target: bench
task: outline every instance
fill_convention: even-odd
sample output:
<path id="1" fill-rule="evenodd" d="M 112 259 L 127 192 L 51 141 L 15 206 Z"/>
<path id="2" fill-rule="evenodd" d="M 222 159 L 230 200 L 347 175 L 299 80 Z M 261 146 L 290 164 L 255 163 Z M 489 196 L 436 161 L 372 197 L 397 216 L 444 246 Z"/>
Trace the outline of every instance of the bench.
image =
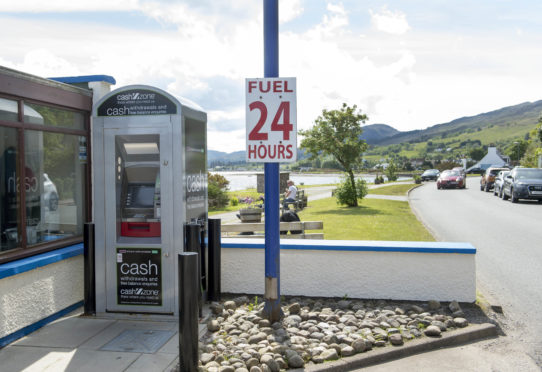
<path id="1" fill-rule="evenodd" d="M 305 190 L 298 190 L 296 195 L 295 202 L 288 203 L 288 210 L 290 206 L 290 205 L 294 207 L 294 211 L 297 212 L 304 209 L 307 205 L 308 201 L 308 197 L 306 196 L 305 195 Z M 281 208 L 281 212 L 284 212 L 283 203 L 284 199 L 283 195 L 280 200 Z"/>
<path id="2" fill-rule="evenodd" d="M 292 234 L 288 232 L 288 234 L 281 234 L 280 239 L 324 239 L 324 235 L 323 232 L 306 232 L 312 230 L 323 230 L 323 221 L 306 221 L 304 222 L 280 222 L 280 231 L 300 231 L 302 232 L 298 234 Z M 265 223 L 230 223 L 230 224 L 221 224 L 222 238 L 260 238 L 264 237 L 265 227 Z M 238 233 L 253 233 L 249 235 L 241 235 Z"/>

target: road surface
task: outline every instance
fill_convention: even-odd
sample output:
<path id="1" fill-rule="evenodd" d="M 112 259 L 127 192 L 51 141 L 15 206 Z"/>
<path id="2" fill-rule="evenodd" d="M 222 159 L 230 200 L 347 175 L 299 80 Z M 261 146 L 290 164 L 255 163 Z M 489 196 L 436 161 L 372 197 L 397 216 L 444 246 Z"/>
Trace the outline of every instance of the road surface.
<path id="1" fill-rule="evenodd" d="M 533 361 L 542 370 L 542 205 L 535 202 L 525 201 L 515 204 L 499 199 L 491 193 L 481 192 L 479 186 L 479 178 L 468 178 L 468 188 L 464 190 L 437 190 L 435 183 L 427 183 L 410 193 L 410 202 L 413 209 L 439 241 L 468 242 L 477 248 L 476 263 L 478 292 L 492 305 L 502 306 L 503 314 L 499 318 L 509 349 L 517 352 L 512 356 L 518 359 L 518 363 L 528 366 Z M 506 345 L 498 345 L 493 352 L 501 354 Z"/>

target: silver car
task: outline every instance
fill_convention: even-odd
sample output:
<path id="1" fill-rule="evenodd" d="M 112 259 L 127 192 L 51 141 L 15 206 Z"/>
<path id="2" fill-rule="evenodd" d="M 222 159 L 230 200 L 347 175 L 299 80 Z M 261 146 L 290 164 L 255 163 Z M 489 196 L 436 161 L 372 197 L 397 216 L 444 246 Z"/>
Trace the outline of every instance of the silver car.
<path id="1" fill-rule="evenodd" d="M 504 178 L 511 172 L 509 171 L 499 171 L 499 172 L 495 178 L 495 180 L 493 185 L 494 189 L 493 191 L 494 196 L 502 197 L 502 187 L 504 180 Z"/>

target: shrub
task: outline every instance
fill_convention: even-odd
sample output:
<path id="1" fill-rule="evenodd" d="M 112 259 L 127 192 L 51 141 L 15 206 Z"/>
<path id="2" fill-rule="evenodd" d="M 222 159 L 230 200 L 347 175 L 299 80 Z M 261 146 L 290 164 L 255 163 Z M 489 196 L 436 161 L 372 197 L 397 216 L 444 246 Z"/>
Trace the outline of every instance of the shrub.
<path id="1" fill-rule="evenodd" d="M 352 206 L 356 205 L 356 199 L 362 199 L 366 196 L 368 192 L 368 188 L 366 182 L 361 179 L 356 180 L 356 188 L 357 189 L 353 190 L 352 185 L 349 179 L 345 177 L 341 182 L 341 184 L 336 188 L 335 192 L 335 196 L 338 204 L 343 205 Z"/>
<path id="2" fill-rule="evenodd" d="M 415 182 L 415 184 L 421 184 L 422 182 L 421 176 L 417 175 L 413 175 L 415 176 L 413 177 Z"/>
<path id="3" fill-rule="evenodd" d="M 230 200 L 230 204 L 233 206 L 238 206 L 239 202 L 239 199 L 236 197 L 232 197 Z"/>
<path id="4" fill-rule="evenodd" d="M 208 204 L 209 208 L 222 208 L 226 206 L 229 202 L 229 198 L 226 192 L 229 182 L 226 178 L 220 175 L 216 174 L 212 174 L 208 173 Z"/>

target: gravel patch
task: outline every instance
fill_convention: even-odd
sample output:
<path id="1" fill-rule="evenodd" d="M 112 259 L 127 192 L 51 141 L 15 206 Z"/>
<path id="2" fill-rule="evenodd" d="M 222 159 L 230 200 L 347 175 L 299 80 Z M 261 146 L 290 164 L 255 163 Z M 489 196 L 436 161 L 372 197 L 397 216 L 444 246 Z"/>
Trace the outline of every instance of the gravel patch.
<path id="1" fill-rule="evenodd" d="M 294 297 L 281 301 L 284 316 L 281 321 L 271 324 L 261 314 L 264 306 L 262 298 L 241 296 L 219 303 L 211 304 L 212 313 L 207 325 L 208 332 L 201 338 L 199 346 L 199 371 L 205 372 L 234 371 L 278 371 L 293 368 L 299 368 L 369 352 L 374 348 L 400 348 L 411 340 L 423 338 L 440 338 L 442 333 L 461 328 L 468 327 L 474 305 L 466 304 L 466 311 L 455 301 L 451 303 L 441 303 L 437 301 L 421 302 L 404 302 L 377 300 L 359 300 Z"/>

